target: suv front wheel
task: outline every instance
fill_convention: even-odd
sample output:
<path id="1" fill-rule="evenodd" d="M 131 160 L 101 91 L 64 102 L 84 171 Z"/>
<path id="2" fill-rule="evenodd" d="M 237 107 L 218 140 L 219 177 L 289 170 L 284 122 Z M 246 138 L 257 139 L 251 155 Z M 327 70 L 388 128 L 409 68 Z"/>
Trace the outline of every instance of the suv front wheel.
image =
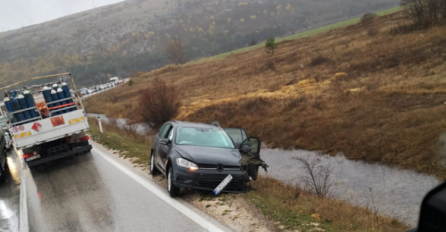
<path id="1" fill-rule="evenodd" d="M 153 176 L 157 175 L 159 172 L 155 164 L 155 158 L 153 152 L 152 152 L 151 156 L 150 171 Z"/>
<path id="2" fill-rule="evenodd" d="M 180 191 L 180 188 L 179 188 L 173 184 L 173 171 L 172 167 L 170 167 L 168 172 L 167 179 L 168 191 L 171 198 L 178 196 Z"/>

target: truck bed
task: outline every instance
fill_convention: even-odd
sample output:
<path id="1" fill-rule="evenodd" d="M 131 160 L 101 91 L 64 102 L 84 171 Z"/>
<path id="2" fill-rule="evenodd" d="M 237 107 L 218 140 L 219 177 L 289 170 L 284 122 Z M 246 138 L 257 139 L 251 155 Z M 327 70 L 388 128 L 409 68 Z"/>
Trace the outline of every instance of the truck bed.
<path id="1" fill-rule="evenodd" d="M 87 118 L 83 109 L 78 110 L 44 119 L 13 127 L 10 131 L 13 133 L 13 137 L 17 149 L 23 149 L 47 142 L 55 140 L 85 131 L 89 129 Z"/>

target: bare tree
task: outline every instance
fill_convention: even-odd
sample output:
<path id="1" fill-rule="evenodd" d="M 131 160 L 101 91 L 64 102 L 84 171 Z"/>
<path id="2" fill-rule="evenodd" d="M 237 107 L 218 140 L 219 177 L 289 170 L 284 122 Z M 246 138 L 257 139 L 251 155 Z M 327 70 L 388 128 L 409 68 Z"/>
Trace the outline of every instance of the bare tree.
<path id="1" fill-rule="evenodd" d="M 404 7 L 410 18 L 411 18 L 418 24 L 422 23 L 425 17 L 424 4 L 425 1 L 423 0 L 401 0 L 401 6 Z"/>
<path id="2" fill-rule="evenodd" d="M 438 23 L 441 18 L 446 18 L 446 0 L 401 0 L 401 5 L 406 11 L 409 17 L 413 20 L 415 24 L 427 26 Z"/>
<path id="3" fill-rule="evenodd" d="M 143 122 L 147 124 L 151 128 L 157 129 L 164 123 L 174 118 L 178 113 L 181 106 L 180 97 L 175 88 L 173 84 L 168 84 L 164 81 L 158 78 L 156 78 L 147 89 L 142 90 L 140 94 L 139 105 L 139 112 L 142 118 Z"/>
<path id="4" fill-rule="evenodd" d="M 321 164 L 321 160 L 320 157 L 315 157 L 311 158 L 308 156 L 304 157 L 296 158 L 300 163 L 306 175 L 302 177 L 302 180 L 306 188 L 307 188 L 314 194 L 321 196 L 328 196 L 330 188 L 332 184 L 331 179 L 332 169 L 329 165 L 325 166 Z"/>
<path id="5" fill-rule="evenodd" d="M 176 37 L 173 37 L 169 42 L 168 46 L 166 47 L 166 51 L 168 55 L 169 60 L 173 63 L 178 64 L 182 64 L 186 62 L 187 60 L 186 54 L 183 47 L 181 40 Z"/>

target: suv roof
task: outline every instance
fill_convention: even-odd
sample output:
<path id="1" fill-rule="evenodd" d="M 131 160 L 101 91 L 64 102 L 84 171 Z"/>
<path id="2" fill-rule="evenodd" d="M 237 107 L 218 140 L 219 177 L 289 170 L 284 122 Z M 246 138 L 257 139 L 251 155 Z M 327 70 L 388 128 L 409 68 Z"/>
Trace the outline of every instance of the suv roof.
<path id="1" fill-rule="evenodd" d="M 208 128 L 218 128 L 222 129 L 220 127 L 216 127 L 216 126 L 210 124 L 200 123 L 187 122 L 181 121 L 169 121 L 170 123 L 175 124 L 179 126 L 187 126 L 191 127 Z"/>

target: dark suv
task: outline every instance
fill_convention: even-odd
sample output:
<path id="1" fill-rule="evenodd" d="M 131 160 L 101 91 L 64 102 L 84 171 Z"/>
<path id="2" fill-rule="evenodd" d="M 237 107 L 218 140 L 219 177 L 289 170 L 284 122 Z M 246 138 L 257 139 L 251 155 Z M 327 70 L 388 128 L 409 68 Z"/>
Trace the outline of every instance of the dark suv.
<path id="1" fill-rule="evenodd" d="M 214 190 L 228 175 L 232 175 L 232 180 L 223 190 L 223 192 L 242 192 L 247 191 L 250 177 L 255 180 L 257 177 L 257 170 L 260 165 L 266 168 L 266 164 L 260 160 L 259 154 L 260 148 L 260 140 L 254 137 L 248 138 L 238 146 L 236 146 L 230 136 L 221 128 L 217 126 L 206 124 L 173 121 L 164 124 L 159 131 L 154 139 L 151 151 L 151 160 L 150 169 L 152 174 L 154 175 L 160 172 L 166 176 L 168 184 L 168 190 L 171 197 L 177 196 L 181 187 L 183 187 L 206 190 Z"/>

